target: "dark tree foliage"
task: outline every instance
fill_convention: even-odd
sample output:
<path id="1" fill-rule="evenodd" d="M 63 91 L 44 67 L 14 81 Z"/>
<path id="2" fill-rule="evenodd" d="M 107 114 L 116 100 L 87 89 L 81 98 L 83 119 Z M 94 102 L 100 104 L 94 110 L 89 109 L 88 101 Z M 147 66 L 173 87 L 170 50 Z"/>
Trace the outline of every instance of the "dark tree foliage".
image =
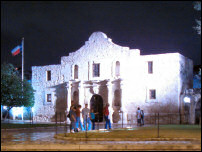
<path id="1" fill-rule="evenodd" d="M 199 33 L 197 34 L 201 35 L 201 1 L 195 1 L 194 4 L 194 9 L 200 12 L 200 18 L 195 20 L 197 21 L 195 22 L 198 24 L 193 28 Z"/>
<path id="2" fill-rule="evenodd" d="M 14 107 L 22 107 L 20 106 L 29 107 L 33 107 L 34 105 L 34 91 L 30 83 L 25 79 L 24 79 L 22 88 L 22 81 L 20 76 L 18 72 L 14 67 L 12 64 L 2 64 L 1 67 L 1 105 L 9 107 L 7 108 L 8 112 Z"/>

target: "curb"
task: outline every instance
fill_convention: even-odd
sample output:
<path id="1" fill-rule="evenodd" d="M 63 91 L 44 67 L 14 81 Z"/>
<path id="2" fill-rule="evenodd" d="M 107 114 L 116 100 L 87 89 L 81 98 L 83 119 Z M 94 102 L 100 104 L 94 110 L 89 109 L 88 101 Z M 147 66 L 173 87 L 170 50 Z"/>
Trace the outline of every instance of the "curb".
<path id="1" fill-rule="evenodd" d="M 20 130 L 33 129 L 46 129 L 49 128 L 47 129 L 54 128 L 60 127 L 58 128 L 63 127 L 64 128 L 65 127 L 69 127 L 67 126 L 59 126 L 55 127 L 57 126 L 53 126 L 51 127 L 37 127 L 23 128 L 14 128 L 8 129 L 10 128 L 2 129 L 0 130 L 3 131 L 13 131 Z"/>
<path id="2" fill-rule="evenodd" d="M 200 151 L 201 149 L 201 145 L 195 145 L 191 144 L 187 145 L 165 145 L 147 145 L 141 144 L 136 145 L 120 144 L 116 145 L 102 144 L 95 144 L 97 145 L 87 144 L 80 145 L 74 144 L 51 144 L 47 145 L 17 145 L 1 146 L 1 150 L 3 151 L 4 149 L 5 151 L 12 150 L 17 151 L 44 150 L 57 150 L 68 151 L 91 150 L 132 150 L 136 151 L 141 150 L 171 150 L 175 151 L 180 150 L 191 150 Z"/>
<path id="3" fill-rule="evenodd" d="M 143 138 L 145 139 L 137 138 L 81 138 L 67 137 L 63 137 L 58 135 L 54 135 L 54 138 L 63 140 L 78 141 L 199 141 L 198 139 L 194 138 Z"/>

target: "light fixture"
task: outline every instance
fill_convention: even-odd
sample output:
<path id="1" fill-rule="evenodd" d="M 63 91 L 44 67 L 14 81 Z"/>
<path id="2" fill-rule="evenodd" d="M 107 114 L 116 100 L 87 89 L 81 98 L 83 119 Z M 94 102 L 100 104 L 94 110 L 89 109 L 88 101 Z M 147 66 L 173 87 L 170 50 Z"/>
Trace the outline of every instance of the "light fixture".
<path id="1" fill-rule="evenodd" d="M 191 100 L 190 97 L 186 96 L 184 98 L 184 102 L 186 103 L 190 103 Z"/>
<path id="2" fill-rule="evenodd" d="M 32 112 L 34 112 L 34 108 L 32 106 L 31 110 L 32 108 Z"/>

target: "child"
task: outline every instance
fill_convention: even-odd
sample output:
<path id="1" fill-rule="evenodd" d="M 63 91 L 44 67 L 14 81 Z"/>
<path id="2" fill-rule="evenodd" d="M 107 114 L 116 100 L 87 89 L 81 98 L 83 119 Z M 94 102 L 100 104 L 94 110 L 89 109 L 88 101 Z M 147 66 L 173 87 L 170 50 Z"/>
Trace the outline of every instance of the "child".
<path id="1" fill-rule="evenodd" d="M 91 109 L 90 116 L 90 118 L 92 122 L 93 126 L 92 125 L 92 130 L 95 130 L 95 114 L 93 109 Z"/>

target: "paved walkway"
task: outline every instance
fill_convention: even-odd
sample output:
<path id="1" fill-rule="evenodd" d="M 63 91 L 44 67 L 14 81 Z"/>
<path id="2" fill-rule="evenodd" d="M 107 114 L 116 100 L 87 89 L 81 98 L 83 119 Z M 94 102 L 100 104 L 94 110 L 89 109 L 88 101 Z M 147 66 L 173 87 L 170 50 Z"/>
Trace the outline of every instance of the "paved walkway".
<path id="1" fill-rule="evenodd" d="M 143 150 L 143 151 L 148 150 L 157 151 L 155 150 L 178 151 L 183 151 L 187 150 L 196 151 L 201 151 L 201 144 L 199 143 L 190 143 L 172 142 L 166 143 L 158 142 L 152 141 L 154 142 L 110 142 L 108 141 L 104 143 L 102 142 L 73 142 L 69 143 L 63 141 L 63 143 L 49 143 L 51 142 L 45 143 L 31 143 L 17 144 L 1 145 L 1 150 L 7 150 L 30 151 L 39 150 L 48 151 L 52 150 L 63 151 L 67 151 L 94 150 L 92 151 L 101 150 L 101 151 L 108 150 L 106 151 L 113 150 L 123 151 L 128 150 L 138 151 Z"/>

